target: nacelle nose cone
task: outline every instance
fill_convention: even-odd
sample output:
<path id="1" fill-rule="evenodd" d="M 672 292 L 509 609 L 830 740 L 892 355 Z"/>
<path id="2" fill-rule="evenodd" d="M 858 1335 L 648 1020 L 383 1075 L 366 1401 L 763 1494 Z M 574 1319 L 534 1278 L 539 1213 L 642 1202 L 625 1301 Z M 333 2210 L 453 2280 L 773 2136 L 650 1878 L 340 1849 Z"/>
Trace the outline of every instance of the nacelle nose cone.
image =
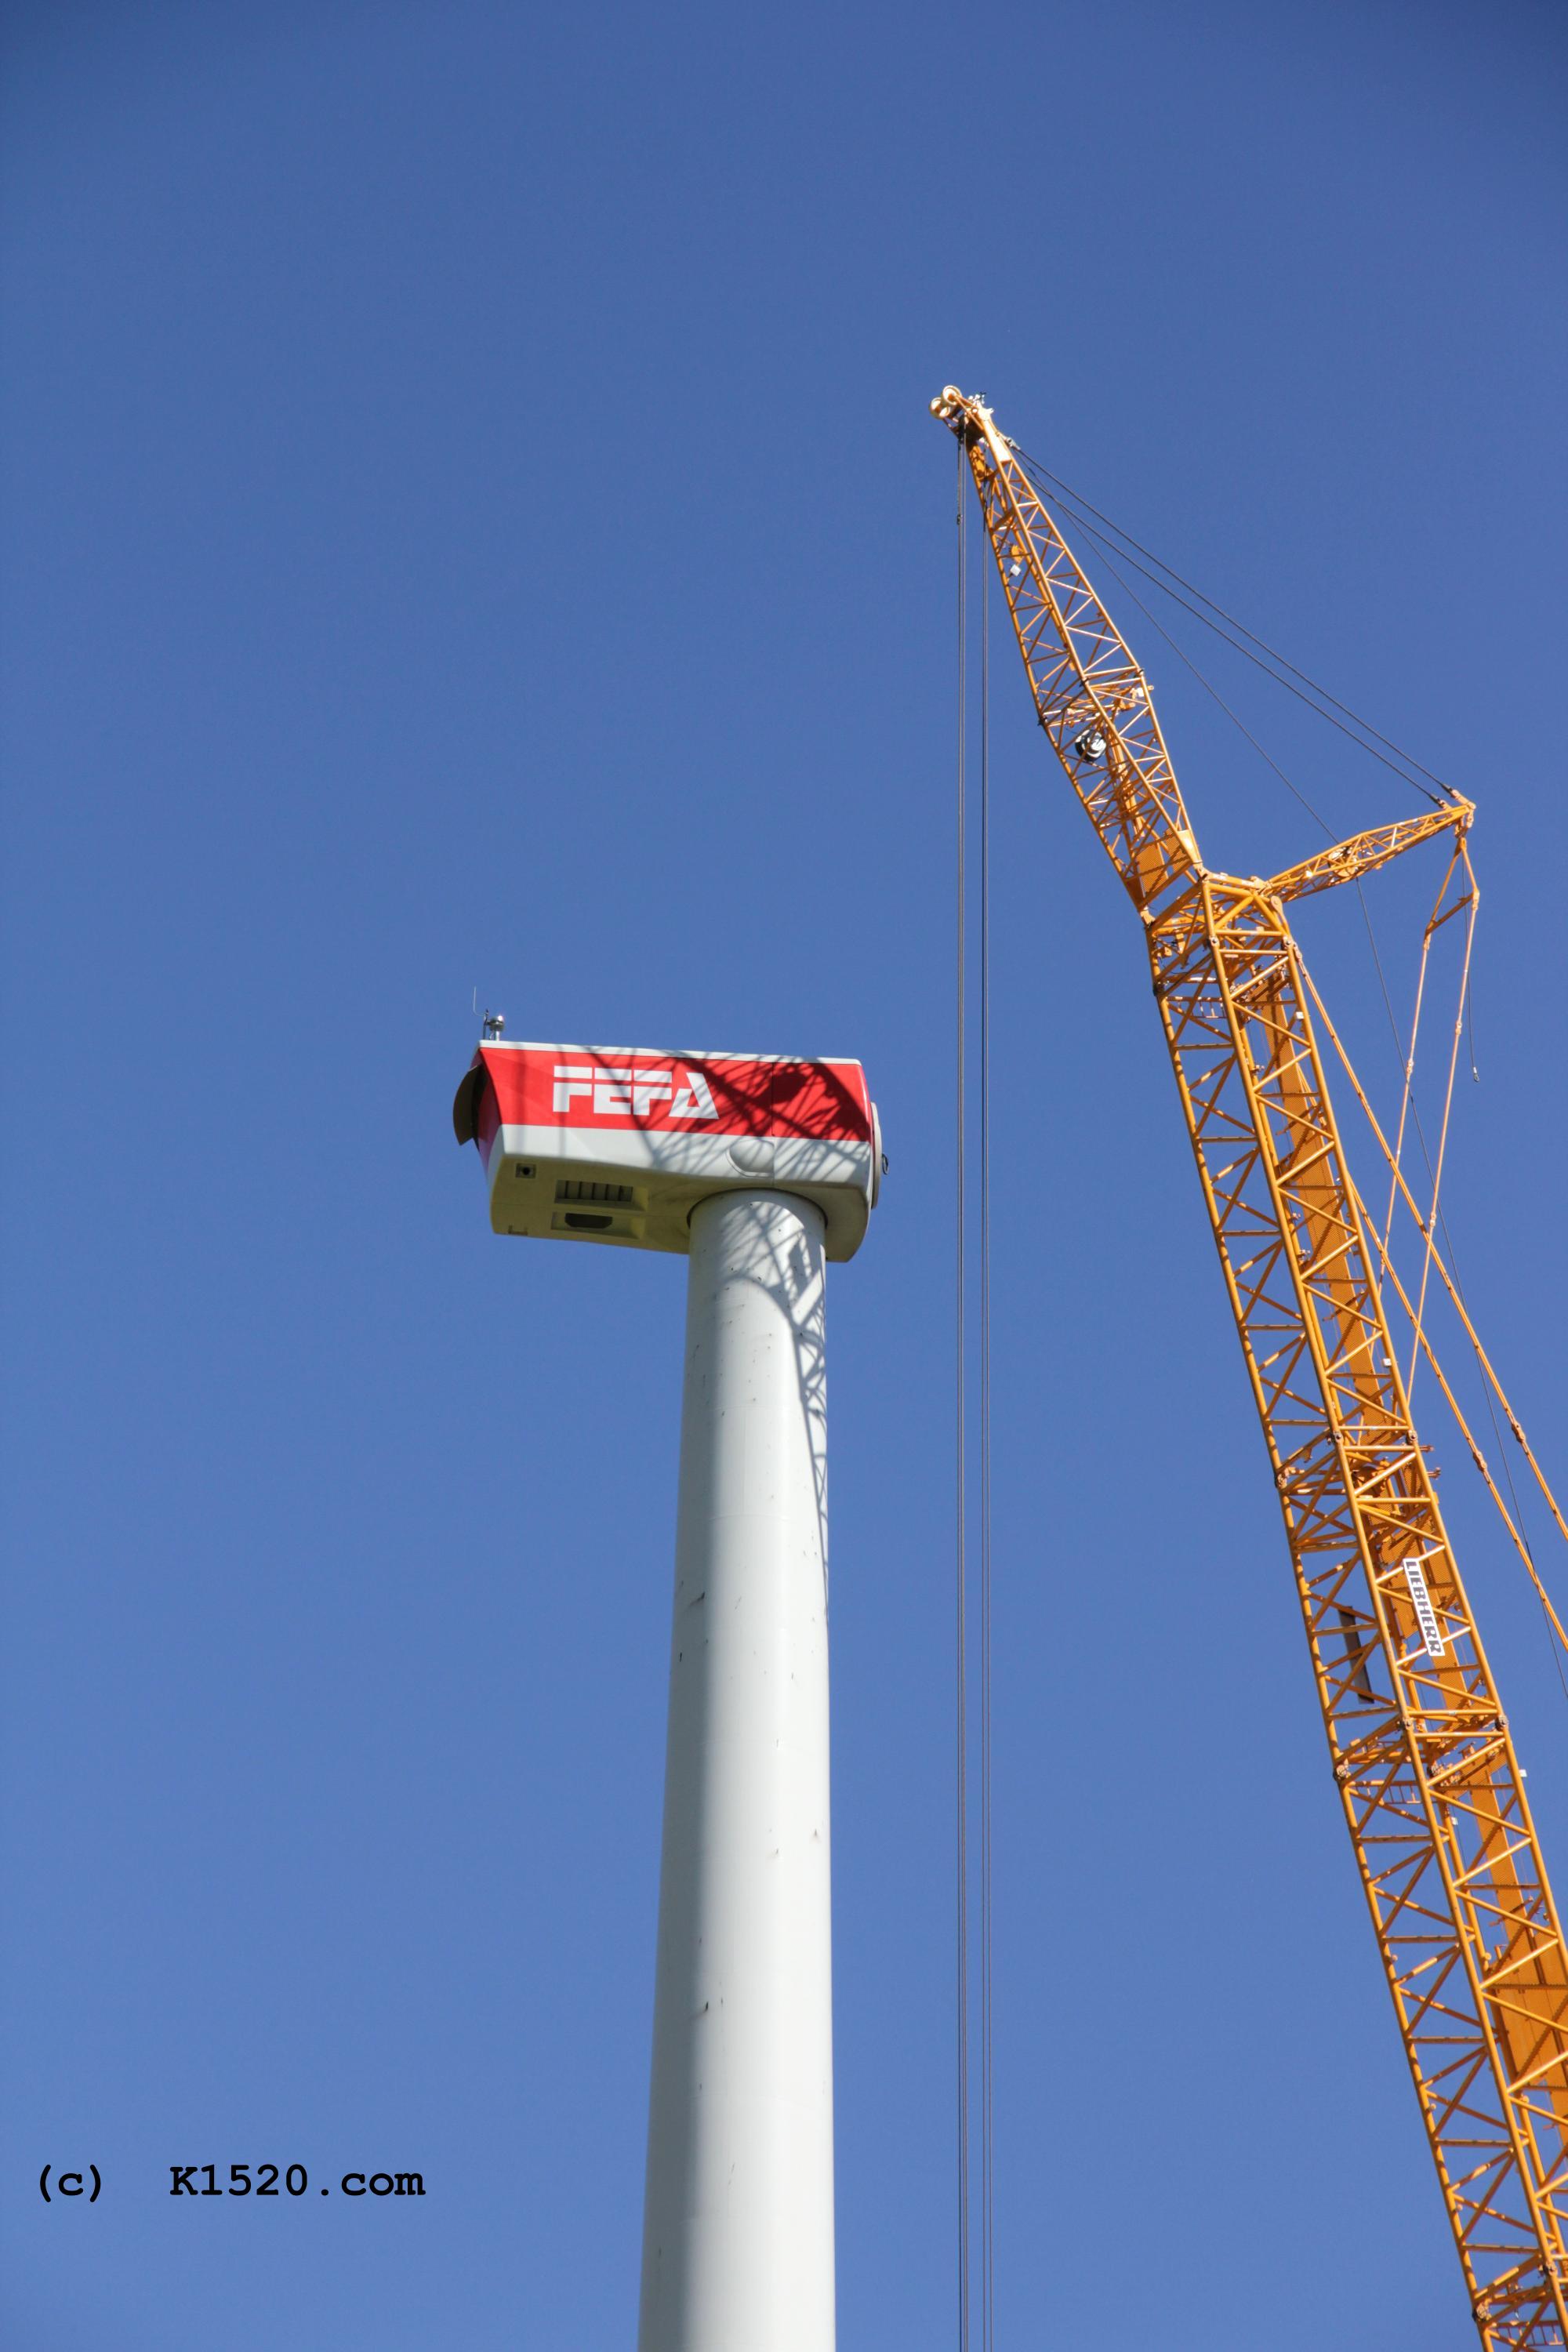
<path id="1" fill-rule="evenodd" d="M 480 1057 L 476 1055 L 475 1060 L 459 1083 L 452 1103 L 452 1123 L 457 1141 L 460 1147 L 478 1139 L 478 1108 L 480 1095 L 486 1083 L 486 1076 Z"/>

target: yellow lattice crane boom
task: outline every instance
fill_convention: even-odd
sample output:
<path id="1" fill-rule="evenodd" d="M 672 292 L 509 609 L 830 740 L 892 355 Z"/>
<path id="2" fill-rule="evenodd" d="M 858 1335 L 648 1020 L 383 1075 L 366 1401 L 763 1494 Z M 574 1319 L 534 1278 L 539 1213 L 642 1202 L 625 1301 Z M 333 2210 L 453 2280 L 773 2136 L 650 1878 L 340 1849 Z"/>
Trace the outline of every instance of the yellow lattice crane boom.
<path id="1" fill-rule="evenodd" d="M 1287 902 L 1364 874 L 1434 834 L 1465 834 L 1474 809 L 1461 800 L 1344 843 L 1267 881 L 1205 867 L 1142 674 L 986 405 L 950 386 L 931 405 L 963 446 L 1041 725 L 1140 913 L 1167 1045 L 1278 1491 L 1338 1789 L 1482 2342 L 1494 2352 L 1561 2352 L 1568 2343 L 1568 1957 L 1512 1741 L 1415 1430 L 1363 1215 L 1328 1092 Z"/>

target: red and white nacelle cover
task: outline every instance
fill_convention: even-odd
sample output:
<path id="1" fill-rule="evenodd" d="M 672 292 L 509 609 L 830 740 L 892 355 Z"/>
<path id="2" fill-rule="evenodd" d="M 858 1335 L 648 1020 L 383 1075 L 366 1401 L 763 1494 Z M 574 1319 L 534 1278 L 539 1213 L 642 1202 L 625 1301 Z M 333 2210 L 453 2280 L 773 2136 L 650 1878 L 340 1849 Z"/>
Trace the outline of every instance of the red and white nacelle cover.
<path id="1" fill-rule="evenodd" d="M 452 1118 L 458 1142 L 476 1141 L 488 1173 L 491 1227 L 500 1234 L 595 1241 L 685 1253 L 689 1247 L 689 1219 L 698 1202 L 718 1192 L 763 1188 L 807 1198 L 824 1213 L 827 1258 L 849 1258 L 863 1239 L 881 1171 L 880 1129 L 858 1061 L 545 1045 L 486 1039 L 457 1091 Z"/>

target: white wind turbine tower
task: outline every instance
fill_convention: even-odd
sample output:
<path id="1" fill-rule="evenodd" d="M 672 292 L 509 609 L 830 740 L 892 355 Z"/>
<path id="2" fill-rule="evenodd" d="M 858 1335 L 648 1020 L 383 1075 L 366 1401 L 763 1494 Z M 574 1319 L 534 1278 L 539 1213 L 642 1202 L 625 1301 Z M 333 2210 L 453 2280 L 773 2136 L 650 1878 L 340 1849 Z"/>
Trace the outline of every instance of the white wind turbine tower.
<path id="1" fill-rule="evenodd" d="M 883 1166 L 877 1115 L 858 1062 L 514 1044 L 490 1017 L 453 1108 L 458 1140 L 479 1145 L 495 1232 L 689 1254 L 686 1348 L 638 2352 L 831 2352 L 835 2342 L 824 1295 L 826 1261 L 849 1258 L 863 1240 Z"/>

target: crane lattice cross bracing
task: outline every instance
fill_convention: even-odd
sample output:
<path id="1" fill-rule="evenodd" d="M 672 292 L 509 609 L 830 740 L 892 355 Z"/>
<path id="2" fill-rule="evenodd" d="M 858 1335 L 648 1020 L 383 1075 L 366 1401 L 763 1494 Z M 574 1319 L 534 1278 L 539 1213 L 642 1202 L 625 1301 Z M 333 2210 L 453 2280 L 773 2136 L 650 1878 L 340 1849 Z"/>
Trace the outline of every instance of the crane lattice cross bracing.
<path id="1" fill-rule="evenodd" d="M 1286 903 L 1369 870 L 1435 832 L 1467 829 L 1473 811 L 1464 801 L 1362 836 L 1267 882 L 1205 871 L 1142 675 L 986 406 L 949 386 L 931 405 L 963 444 L 1041 723 L 1140 913 L 1165 1035 L 1279 1493 L 1334 1772 L 1482 2343 L 1499 2352 L 1547 2352 L 1568 2344 L 1568 1957 L 1510 1733 L 1417 1440 L 1319 1055 Z"/>

